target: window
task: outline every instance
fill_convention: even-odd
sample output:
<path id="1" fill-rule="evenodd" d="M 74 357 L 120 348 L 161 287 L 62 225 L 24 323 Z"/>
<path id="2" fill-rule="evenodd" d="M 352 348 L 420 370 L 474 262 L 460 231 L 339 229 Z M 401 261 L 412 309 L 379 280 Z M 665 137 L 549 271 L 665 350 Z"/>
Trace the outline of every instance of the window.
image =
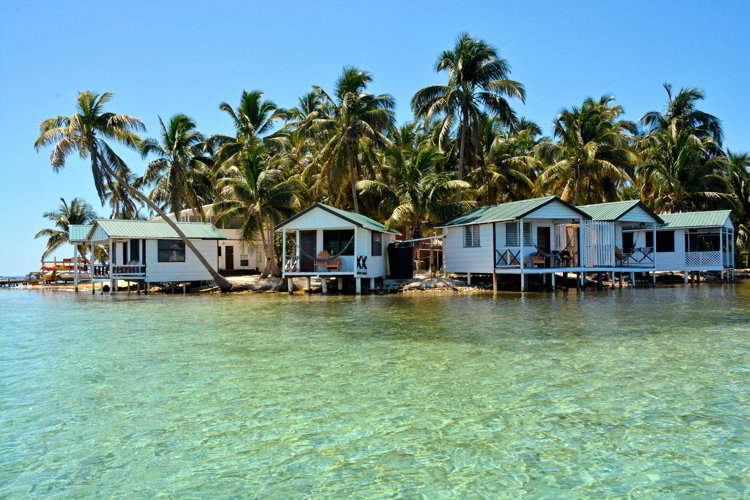
<path id="1" fill-rule="evenodd" d="M 515 222 L 510 222 L 505 224 L 506 236 L 506 247 L 512 247 L 519 246 L 518 229 L 518 224 Z"/>
<path id="2" fill-rule="evenodd" d="M 218 256 L 221 257 L 222 255 L 222 247 L 220 244 L 218 247 Z"/>
<path id="3" fill-rule="evenodd" d="M 634 233 L 630 232 L 623 232 L 622 235 L 622 245 L 623 249 L 632 249 L 634 246 Z"/>
<path id="4" fill-rule="evenodd" d="M 142 261 L 145 265 L 146 262 L 146 239 L 142 240 Z"/>
<path id="5" fill-rule="evenodd" d="M 115 265 L 117 264 L 117 258 L 116 260 L 117 251 L 116 244 L 117 243 L 113 242 L 110 249 L 111 257 L 112 264 Z"/>
<path id="6" fill-rule="evenodd" d="M 247 259 L 241 259 L 240 261 L 240 265 L 241 267 L 245 267 L 249 266 L 249 260 Z"/>
<path id="7" fill-rule="evenodd" d="M 382 256 L 382 233 L 375 231 L 371 231 L 371 256 Z"/>
<path id="8" fill-rule="evenodd" d="M 523 228 L 523 234 L 524 246 L 531 246 L 532 244 L 531 229 L 531 223 L 524 223 Z"/>
<path id="9" fill-rule="evenodd" d="M 469 248 L 480 247 L 480 225 L 472 225 L 470 226 L 464 226 L 464 247 Z"/>
<path id="10" fill-rule="evenodd" d="M 140 262 L 140 243 L 138 239 L 133 239 L 130 243 L 130 260 L 133 261 Z"/>
<path id="11" fill-rule="evenodd" d="M 325 230 L 323 233 L 323 249 L 329 252 L 330 255 L 336 255 L 343 251 L 342 256 L 354 256 L 354 244 L 353 240 L 354 232 L 353 230 Z"/>
<path id="12" fill-rule="evenodd" d="M 122 246 L 123 252 L 123 264 L 127 265 L 129 261 L 128 254 L 128 244 L 127 242 L 123 242 Z"/>
<path id="13" fill-rule="evenodd" d="M 158 262 L 185 262 L 185 243 L 180 240 L 158 240 Z"/>
<path id="14" fill-rule="evenodd" d="M 656 234 L 656 252 L 675 252 L 674 237 L 674 231 L 658 231 Z M 653 247 L 653 231 L 646 231 L 646 247 Z"/>

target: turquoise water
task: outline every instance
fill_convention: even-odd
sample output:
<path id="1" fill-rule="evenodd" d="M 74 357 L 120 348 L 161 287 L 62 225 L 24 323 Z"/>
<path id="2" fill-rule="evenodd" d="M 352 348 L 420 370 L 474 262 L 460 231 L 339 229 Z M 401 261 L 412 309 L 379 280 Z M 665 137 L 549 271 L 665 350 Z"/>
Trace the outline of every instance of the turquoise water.
<path id="1" fill-rule="evenodd" d="M 741 498 L 750 496 L 750 284 L 705 285 L 563 294 L 341 297 L 301 296 L 115 296 L 12 290 L 0 290 L 0 498 L 137 498 L 141 497 L 376 498 L 399 496 L 519 498 Z"/>

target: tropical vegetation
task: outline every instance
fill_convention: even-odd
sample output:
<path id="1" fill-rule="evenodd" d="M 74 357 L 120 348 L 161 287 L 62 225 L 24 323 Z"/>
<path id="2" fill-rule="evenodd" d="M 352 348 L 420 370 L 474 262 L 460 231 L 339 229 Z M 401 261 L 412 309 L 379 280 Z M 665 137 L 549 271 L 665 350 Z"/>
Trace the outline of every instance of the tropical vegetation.
<path id="1" fill-rule="evenodd" d="M 675 89 L 667 83 L 664 109 L 646 112 L 639 121 L 626 120 L 624 107 L 611 95 L 585 99 L 581 104 L 565 106 L 552 121 L 551 137 L 544 136 L 540 125 L 517 115 L 512 103 L 526 101 L 526 86 L 512 78 L 511 66 L 495 47 L 480 39 L 461 33 L 453 47 L 438 54 L 433 69 L 448 81 L 417 90 L 410 103 L 414 119 L 398 127 L 395 121 L 395 100 L 390 94 L 373 92 L 374 75 L 354 66 L 345 66 L 330 93 L 317 84 L 304 91 L 292 108 L 284 109 L 258 90 L 242 92 L 237 107 L 222 102 L 218 109 L 230 118 L 231 134 L 204 134 L 189 116 L 179 112 L 165 122 L 160 117 L 158 138 L 142 138 L 145 128 L 140 119 L 103 110 L 113 94 L 80 93 L 75 115 L 42 121 L 35 148 L 52 146 L 51 164 L 57 172 L 72 153 L 90 159 L 94 183 L 102 201 L 110 202 L 112 217 L 139 218 L 142 206 L 160 217 L 188 208 L 205 217 L 201 207 L 211 204 L 215 222 L 240 218 L 246 243 L 263 245 L 267 258 L 265 274 L 279 273 L 278 238 L 272 230 L 276 223 L 317 201 L 365 214 L 410 237 L 430 233 L 434 224 L 479 206 L 553 194 L 575 203 L 594 203 L 640 198 L 658 212 L 732 208 L 740 243 L 746 250 L 750 245 L 750 156 L 723 150 L 724 133 L 720 119 L 700 109 L 706 93 L 696 88 Z M 109 142 L 138 151 L 149 162 L 139 169 L 125 164 Z"/>

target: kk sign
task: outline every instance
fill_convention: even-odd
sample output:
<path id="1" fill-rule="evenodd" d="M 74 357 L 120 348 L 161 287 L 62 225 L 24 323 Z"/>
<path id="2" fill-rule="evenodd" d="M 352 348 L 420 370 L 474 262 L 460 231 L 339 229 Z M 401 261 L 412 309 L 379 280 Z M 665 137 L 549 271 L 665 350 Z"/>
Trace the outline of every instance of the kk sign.
<path id="1" fill-rule="evenodd" d="M 358 256 L 356 259 L 356 272 L 357 274 L 366 275 L 367 273 L 367 256 Z"/>

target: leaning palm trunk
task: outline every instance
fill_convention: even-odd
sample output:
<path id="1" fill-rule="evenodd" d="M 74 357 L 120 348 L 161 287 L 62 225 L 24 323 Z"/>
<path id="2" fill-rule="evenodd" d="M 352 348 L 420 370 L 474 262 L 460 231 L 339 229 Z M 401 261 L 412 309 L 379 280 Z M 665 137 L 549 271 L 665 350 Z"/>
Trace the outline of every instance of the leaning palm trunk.
<path id="1" fill-rule="evenodd" d="M 179 237 L 193 253 L 209 273 L 222 292 L 226 292 L 232 290 L 232 284 L 218 273 L 208 262 L 172 219 L 151 200 L 129 184 L 126 180 L 118 175 L 104 160 L 98 150 L 94 150 L 94 155 L 92 155 L 100 165 L 103 170 L 110 176 L 118 181 L 123 186 L 155 212 L 176 232 Z"/>
<path id="2" fill-rule="evenodd" d="M 269 235 L 266 234 L 265 229 L 263 229 L 262 221 L 260 215 L 256 215 L 258 225 L 261 229 L 259 230 L 261 237 L 265 258 L 264 268 L 261 274 L 262 278 L 279 275 L 280 273 L 276 265 L 275 255 L 272 230 L 269 231 Z"/>

